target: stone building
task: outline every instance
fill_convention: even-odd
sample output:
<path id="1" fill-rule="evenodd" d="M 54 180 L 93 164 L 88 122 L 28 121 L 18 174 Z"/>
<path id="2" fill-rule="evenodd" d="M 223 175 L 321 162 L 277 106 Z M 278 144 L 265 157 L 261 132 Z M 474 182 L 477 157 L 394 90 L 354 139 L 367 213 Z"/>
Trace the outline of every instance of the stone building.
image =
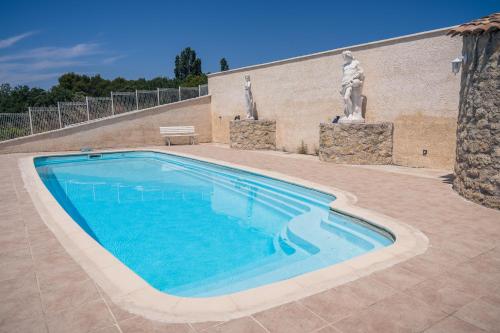
<path id="1" fill-rule="evenodd" d="M 470 200 L 492 208 L 500 209 L 500 66 L 500 13 L 496 13 L 457 27 L 449 31 L 452 36 L 461 35 L 463 39 L 463 68 L 461 76 L 461 83 L 459 109 L 457 128 L 457 138 L 455 171 L 456 177 L 452 187 L 461 195 Z"/>

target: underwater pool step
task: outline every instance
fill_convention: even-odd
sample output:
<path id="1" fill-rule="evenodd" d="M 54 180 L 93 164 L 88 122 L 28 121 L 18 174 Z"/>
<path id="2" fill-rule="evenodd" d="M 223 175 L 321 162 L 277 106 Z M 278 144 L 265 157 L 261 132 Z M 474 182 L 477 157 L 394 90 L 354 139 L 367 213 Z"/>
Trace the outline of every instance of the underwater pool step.
<path id="1" fill-rule="evenodd" d="M 306 205 L 297 200 L 298 199 L 288 197 L 284 194 L 278 192 L 274 192 L 270 189 L 263 188 L 256 186 L 252 186 L 250 187 L 240 180 L 234 179 L 228 179 L 224 177 L 220 177 L 217 175 L 210 175 L 209 177 L 211 180 L 220 184 L 223 183 L 229 186 L 236 188 L 245 190 L 250 192 L 254 191 L 261 195 L 265 196 L 271 199 L 277 200 L 281 202 L 290 206 L 299 211 L 304 211 L 309 210 L 309 206 Z M 191 170 L 187 171 L 192 174 L 197 174 L 205 179 L 208 176 L 199 171 Z"/>
<path id="2" fill-rule="evenodd" d="M 255 282 L 259 276 L 268 275 L 273 275 L 274 272 L 278 272 L 284 268 L 280 265 L 292 265 L 297 262 L 300 262 L 307 259 L 306 255 L 283 257 L 277 255 L 260 262 L 257 266 L 253 264 L 243 266 L 236 270 L 225 272 L 203 280 L 180 286 L 176 288 L 165 291 L 174 295 L 181 295 L 189 297 L 207 297 L 217 295 L 223 290 L 226 292 L 234 292 L 246 289 L 245 285 Z"/>
<path id="3" fill-rule="evenodd" d="M 193 169 L 203 172 L 208 172 L 219 177 L 223 177 L 227 179 L 233 180 L 263 189 L 271 190 L 272 192 L 284 195 L 291 199 L 308 202 L 308 203 L 320 206 L 328 206 L 333 199 L 331 195 L 313 190 L 307 190 L 311 192 L 306 196 L 298 194 L 288 189 L 286 189 L 275 184 L 273 185 L 268 185 L 249 179 L 243 179 L 240 177 L 233 175 L 228 172 L 224 172 L 219 170 L 214 170 L 219 168 L 226 169 L 230 169 L 231 172 L 236 172 L 230 168 L 210 165 L 208 162 L 202 162 L 205 164 L 196 166 L 182 161 L 176 161 L 172 159 L 165 160 L 161 158 L 158 158 L 159 161 L 166 162 L 179 165 L 186 169 L 194 170 Z M 297 186 L 289 183 L 284 183 L 288 185 Z M 235 169 L 237 173 L 240 170 Z M 273 181 L 278 181 L 268 178 Z"/>
<path id="4" fill-rule="evenodd" d="M 303 213 L 304 212 L 293 206 L 291 206 L 285 202 L 282 201 L 278 198 L 273 197 L 263 193 L 259 193 L 259 196 L 254 196 L 251 198 L 271 208 L 276 209 L 290 217 Z M 213 183 L 226 189 L 242 195 L 244 196 L 248 196 L 248 190 L 241 188 L 234 187 L 230 182 L 225 181 L 211 178 Z M 189 171 L 183 171 L 193 176 L 206 181 L 207 177 L 195 172 Z"/>
<path id="5" fill-rule="evenodd" d="M 319 269 L 325 266 L 325 262 L 331 265 L 335 264 L 337 262 L 330 262 L 320 254 L 312 256 L 306 256 L 301 259 L 288 262 L 283 266 L 272 269 L 265 267 L 257 272 L 258 273 L 250 271 L 246 274 L 240 276 L 236 275 L 226 281 L 219 282 L 214 284 L 204 285 L 192 293 L 191 297 L 208 297 L 223 294 L 232 293 L 248 289 L 248 286 L 256 286 L 265 285 L 274 281 L 287 279 L 312 271 Z"/>

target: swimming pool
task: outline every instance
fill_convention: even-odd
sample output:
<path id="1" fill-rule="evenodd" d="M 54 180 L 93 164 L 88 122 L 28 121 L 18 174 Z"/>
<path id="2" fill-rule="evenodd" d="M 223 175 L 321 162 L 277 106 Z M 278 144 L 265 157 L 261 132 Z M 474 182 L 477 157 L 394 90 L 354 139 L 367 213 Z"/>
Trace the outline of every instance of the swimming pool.
<path id="1" fill-rule="evenodd" d="M 389 245 L 394 241 L 390 234 L 360 221 L 330 210 L 328 205 L 336 198 L 331 195 L 256 174 L 177 156 L 154 152 L 122 152 L 116 153 L 75 155 L 37 158 L 35 164 L 38 173 L 51 194 L 82 229 L 123 263 L 158 290 L 174 295 L 188 297 L 201 297 L 223 295 L 286 279 L 340 262 Z"/>

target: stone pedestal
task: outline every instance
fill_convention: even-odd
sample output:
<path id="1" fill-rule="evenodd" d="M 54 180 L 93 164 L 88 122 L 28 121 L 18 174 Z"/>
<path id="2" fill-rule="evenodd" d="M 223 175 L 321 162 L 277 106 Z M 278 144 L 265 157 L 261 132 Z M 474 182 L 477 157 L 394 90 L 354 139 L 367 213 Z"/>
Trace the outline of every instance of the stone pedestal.
<path id="1" fill-rule="evenodd" d="M 235 120 L 230 122 L 230 147 L 235 149 L 256 150 L 276 150 L 276 121 L 272 120 L 246 120 Z"/>
<path id="2" fill-rule="evenodd" d="M 334 162 L 344 164 L 392 164 L 393 140 L 393 124 L 388 122 L 370 124 L 366 123 L 358 124 L 330 124 L 326 123 L 320 124 L 320 145 L 319 156 L 322 161 Z"/>

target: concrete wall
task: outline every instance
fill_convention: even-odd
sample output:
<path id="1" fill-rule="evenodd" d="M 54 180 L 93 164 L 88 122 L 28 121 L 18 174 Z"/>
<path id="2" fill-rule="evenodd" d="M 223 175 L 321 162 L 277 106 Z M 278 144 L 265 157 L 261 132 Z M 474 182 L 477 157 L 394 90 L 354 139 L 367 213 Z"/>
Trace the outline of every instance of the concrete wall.
<path id="1" fill-rule="evenodd" d="M 165 141 L 159 134 L 159 126 L 194 125 L 199 134 L 198 142 L 210 142 L 212 137 L 210 104 L 211 96 L 202 97 L 124 114 L 118 116 L 58 130 L 21 138 L 0 142 L 0 153 L 80 150 L 82 147 L 103 148 L 121 148 L 157 145 L 164 145 Z M 187 143 L 189 138 L 173 138 L 173 143 L 183 140 Z"/>
<path id="2" fill-rule="evenodd" d="M 444 36 L 448 29 L 441 30 L 329 51 L 311 55 L 209 75 L 209 87 L 212 98 L 213 127 L 213 138 L 215 142 L 229 143 L 229 122 L 237 114 L 245 116 L 244 75 L 251 75 L 253 93 L 260 119 L 277 120 L 277 148 L 295 152 L 303 139 L 312 153 L 319 144 L 319 124 L 342 114 L 343 103 L 339 94 L 342 72 L 342 51 L 349 48 L 365 70 L 366 79 L 363 94 L 367 96 L 366 118 L 368 122 L 390 121 L 394 123 L 394 162 L 401 165 L 452 169 L 455 157 L 455 139 L 460 83 L 460 78 L 451 72 L 451 60 L 461 54 L 461 39 Z M 423 148 L 428 151 L 427 156 L 422 155 Z"/>

